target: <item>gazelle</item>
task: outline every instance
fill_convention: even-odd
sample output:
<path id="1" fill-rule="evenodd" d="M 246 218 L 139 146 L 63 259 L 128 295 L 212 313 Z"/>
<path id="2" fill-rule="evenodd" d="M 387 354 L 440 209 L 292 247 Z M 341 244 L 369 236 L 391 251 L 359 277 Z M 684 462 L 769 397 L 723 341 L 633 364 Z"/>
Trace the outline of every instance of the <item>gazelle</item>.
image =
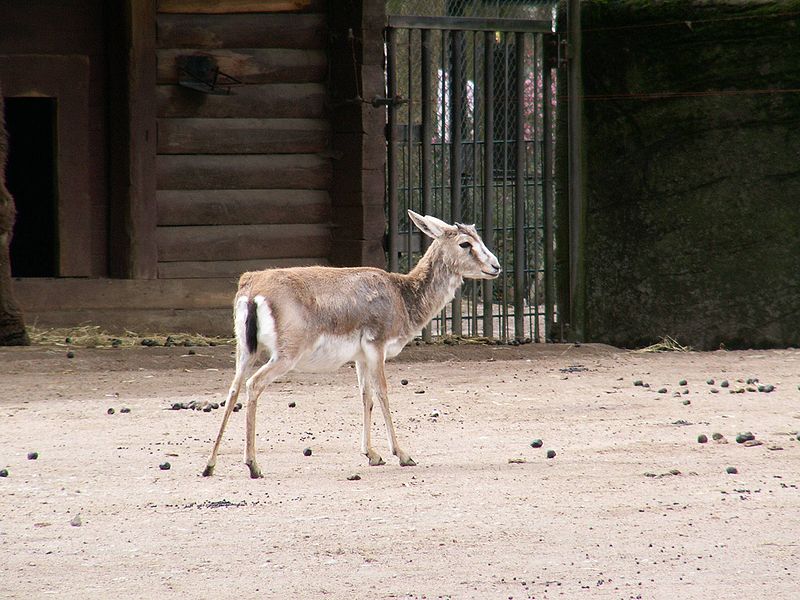
<path id="1" fill-rule="evenodd" d="M 269 360 L 247 379 L 246 445 L 245 460 L 252 478 L 263 477 L 255 457 L 255 425 L 258 399 L 268 384 L 292 370 L 314 372 L 334 370 L 349 361 L 354 361 L 363 405 L 363 427 L 360 450 L 374 467 L 385 463 L 371 445 L 371 414 L 374 398 L 381 403 L 390 449 L 402 466 L 415 466 L 415 462 L 398 444 L 389 409 L 384 363 L 386 359 L 395 356 L 453 297 L 465 278 L 494 279 L 501 273 L 497 258 L 488 250 L 473 225 L 448 224 L 432 216 L 422 216 L 409 210 L 408 214 L 415 225 L 433 241 L 414 269 L 407 275 L 386 272 L 375 268 L 302 267 L 249 272 L 242 274 L 234 301 L 234 324 L 237 343 L 235 374 L 227 396 L 226 407 L 221 426 L 203 476 L 213 475 L 221 440 L 246 374 L 264 351 L 269 354 Z"/>

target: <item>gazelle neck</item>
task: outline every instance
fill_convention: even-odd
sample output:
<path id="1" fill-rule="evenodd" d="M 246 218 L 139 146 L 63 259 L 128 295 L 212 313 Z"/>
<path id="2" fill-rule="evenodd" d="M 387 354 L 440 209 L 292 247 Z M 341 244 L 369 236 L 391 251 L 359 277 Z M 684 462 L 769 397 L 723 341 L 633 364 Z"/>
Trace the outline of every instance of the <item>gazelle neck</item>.
<path id="1" fill-rule="evenodd" d="M 408 275 L 404 276 L 410 294 L 404 294 L 409 316 L 416 329 L 424 327 L 453 297 L 463 282 L 463 277 L 452 268 L 441 250 L 441 246 L 438 240 L 434 240 L 426 252 Z"/>

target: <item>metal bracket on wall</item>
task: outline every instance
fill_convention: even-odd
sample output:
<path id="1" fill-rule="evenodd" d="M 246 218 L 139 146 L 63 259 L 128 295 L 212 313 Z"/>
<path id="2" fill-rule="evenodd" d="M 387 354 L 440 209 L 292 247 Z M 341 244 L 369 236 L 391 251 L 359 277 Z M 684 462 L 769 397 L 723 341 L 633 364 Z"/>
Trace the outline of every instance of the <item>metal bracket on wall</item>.
<path id="1" fill-rule="evenodd" d="M 241 81 L 220 71 L 213 57 L 204 55 L 179 55 L 176 60 L 179 72 L 179 85 L 202 93 L 214 95 L 227 95 L 231 93 L 230 86 L 243 83 Z"/>
<path id="2" fill-rule="evenodd" d="M 561 34 L 552 34 L 543 36 L 543 43 L 545 67 L 551 69 L 556 69 L 565 67 L 568 59 L 568 42 Z"/>
<path id="3" fill-rule="evenodd" d="M 381 97 L 377 96 L 372 99 L 371 103 L 373 107 L 377 108 L 382 106 L 386 106 L 391 108 L 395 108 L 404 104 L 408 103 L 408 99 L 404 98 L 400 95 L 397 95 L 393 97 Z"/>
<path id="4" fill-rule="evenodd" d="M 573 52 L 568 39 L 564 36 L 559 35 L 557 43 L 557 68 L 566 67 L 568 61 L 573 58 Z"/>

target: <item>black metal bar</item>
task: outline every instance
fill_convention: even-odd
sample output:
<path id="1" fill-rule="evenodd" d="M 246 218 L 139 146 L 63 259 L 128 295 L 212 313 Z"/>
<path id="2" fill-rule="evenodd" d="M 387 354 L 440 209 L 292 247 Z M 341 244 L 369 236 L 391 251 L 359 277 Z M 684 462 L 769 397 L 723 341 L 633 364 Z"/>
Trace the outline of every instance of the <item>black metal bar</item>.
<path id="1" fill-rule="evenodd" d="M 526 262 L 525 241 L 525 161 L 526 156 L 524 136 L 524 115 L 525 71 L 524 67 L 525 45 L 525 34 L 518 31 L 515 35 L 516 62 L 515 69 L 515 93 L 516 147 L 514 217 L 514 322 L 515 336 L 518 340 L 524 338 L 525 266 Z"/>
<path id="2" fill-rule="evenodd" d="M 421 97 L 420 101 L 422 138 L 421 143 L 421 163 L 422 205 L 423 214 L 428 215 L 432 214 L 433 151 L 432 145 L 433 139 L 432 105 L 432 74 L 431 65 L 432 37 L 431 30 L 421 30 Z M 423 329 L 422 335 L 425 342 L 430 342 L 432 338 L 430 324 Z M 421 247 L 423 251 L 428 247 L 431 240 L 423 234 Z"/>
<path id="3" fill-rule="evenodd" d="M 450 163 L 451 221 L 456 222 L 461 221 L 461 205 L 463 162 L 462 149 L 462 119 L 463 115 L 464 87 L 462 68 L 464 31 L 453 31 L 451 35 L 451 67 L 450 90 L 451 112 L 450 130 L 451 148 Z M 458 336 L 462 335 L 462 325 L 461 294 L 459 289 L 454 297 L 452 311 L 452 334 Z"/>
<path id="4" fill-rule="evenodd" d="M 413 179 L 413 169 L 415 160 L 414 145 L 414 136 L 413 101 L 414 97 L 413 84 L 414 71 L 413 66 L 413 29 L 408 29 L 407 56 L 407 87 L 405 96 L 408 100 L 407 104 L 405 156 L 407 156 L 405 184 L 406 194 L 406 209 L 414 209 L 413 198 L 414 194 Z M 409 221 L 406 240 L 406 272 L 410 272 L 413 266 L 413 238 L 416 230 Z"/>
<path id="5" fill-rule="evenodd" d="M 432 88 L 431 51 L 432 47 L 431 30 L 422 30 L 421 35 L 421 120 L 422 138 L 421 143 L 422 163 L 421 167 L 422 201 L 422 211 L 427 215 L 432 213 L 432 181 L 433 165 L 432 144 L 433 138 L 432 105 Z M 431 239 L 424 236 L 422 248 L 427 248 Z"/>
<path id="6" fill-rule="evenodd" d="M 388 107 L 387 124 L 389 136 L 387 151 L 388 221 L 388 238 L 389 270 L 396 273 L 399 269 L 398 241 L 399 227 L 398 182 L 398 147 L 397 106 L 393 104 Z M 393 98 L 397 95 L 396 30 L 390 27 L 387 31 L 387 75 L 387 98 Z"/>
<path id="7" fill-rule="evenodd" d="M 388 23 L 389 27 L 461 31 L 481 31 L 494 32 L 498 31 L 511 32 L 527 32 L 550 33 L 552 29 L 552 22 L 545 20 L 531 20 L 496 18 L 456 17 L 393 16 L 388 16 Z"/>
<path id="8" fill-rule="evenodd" d="M 528 219 L 533 221 L 532 226 L 529 230 L 533 238 L 533 268 L 527 267 L 526 272 L 530 274 L 529 282 L 533 289 L 532 293 L 528 294 L 531 299 L 529 312 L 533 320 L 531 338 L 537 342 L 541 341 L 540 312 L 539 304 L 540 294 L 540 277 L 542 262 L 542 257 L 539 249 L 542 242 L 542 226 L 540 220 L 540 210 L 543 200 L 541 187 L 543 173 L 541 169 L 542 165 L 542 154 L 540 143 L 542 136 L 539 117 L 541 109 L 543 111 L 542 95 L 538 75 L 541 71 L 541 34 L 533 34 L 531 38 L 532 46 L 532 64 L 531 71 L 535 73 L 533 89 L 533 136 L 531 144 L 532 151 L 533 183 L 533 205 Z"/>
<path id="9" fill-rule="evenodd" d="M 463 60 L 463 32 L 457 31 L 451 34 L 451 83 L 450 87 L 451 117 L 450 125 L 451 157 L 450 185 L 451 189 L 451 219 L 455 222 L 461 220 L 461 202 L 463 163 L 462 146 L 462 131 L 463 105 L 464 97 L 463 92 L 464 84 L 461 64 Z"/>
<path id="10" fill-rule="evenodd" d="M 554 181 L 555 132 L 553 130 L 553 105 L 551 64 L 548 56 L 549 48 L 545 47 L 543 61 L 543 185 L 544 257 L 544 271 L 545 341 L 552 341 L 554 333 L 555 271 L 555 262 L 554 249 L 555 245 L 554 232 Z"/>
<path id="11" fill-rule="evenodd" d="M 502 238 L 502 263 L 505 272 L 502 278 L 501 328 L 500 337 L 505 341 L 508 337 L 508 286 L 509 282 L 508 273 L 508 263 L 507 209 L 509 165 L 509 140 L 510 136 L 509 125 L 510 116 L 508 99 L 510 95 L 509 80 L 509 35 L 503 34 L 503 134 L 502 149 L 503 153 L 502 178 L 502 189 L 500 205 L 500 230 Z"/>
<path id="12" fill-rule="evenodd" d="M 467 170 L 467 176 L 469 183 L 469 215 L 468 222 L 477 224 L 476 209 L 476 177 L 477 155 L 478 123 L 477 116 L 480 109 L 475 92 L 474 86 L 477 79 L 478 52 L 477 41 L 478 32 L 473 32 L 467 36 L 468 46 L 472 51 L 471 63 L 472 67 L 471 80 L 473 85 L 471 94 L 467 89 L 467 100 L 468 110 L 471 114 L 471 122 L 472 126 L 469 132 L 469 140 L 471 151 L 470 164 Z M 468 281 L 469 298 L 468 335 L 472 337 L 477 336 L 477 329 L 478 281 L 473 280 Z"/>
<path id="13" fill-rule="evenodd" d="M 445 163 L 450 161 L 446 157 L 448 150 L 447 124 L 450 117 L 451 108 L 447 96 L 448 91 L 447 84 L 447 79 L 450 31 L 442 30 L 440 44 L 440 59 L 439 63 L 441 76 L 439 101 L 441 114 L 439 123 L 440 135 L 439 163 L 441 172 L 440 183 L 439 187 L 440 191 L 439 208 L 441 218 L 446 214 L 446 196 L 449 185 L 447 175 L 449 163 L 446 168 Z M 440 313 L 438 320 L 439 336 L 447 335 L 447 311 L 446 306 Z"/>
<path id="14" fill-rule="evenodd" d="M 494 58 L 495 32 L 484 32 L 484 147 L 483 168 L 483 221 L 484 231 L 483 236 L 484 242 L 489 250 L 493 252 L 494 240 L 494 91 Z M 490 338 L 494 336 L 493 327 L 493 281 L 484 279 L 483 286 L 483 322 L 484 336 Z"/>
<path id="15" fill-rule="evenodd" d="M 581 9 L 579 0 L 568 0 L 569 53 L 570 59 L 568 64 L 569 142 L 569 203 L 570 207 L 569 222 L 570 288 L 570 322 L 571 336 L 577 341 L 583 341 L 585 333 L 585 262 L 584 251 L 585 229 L 585 206 L 584 185 L 582 103 L 583 94 L 581 44 Z"/>

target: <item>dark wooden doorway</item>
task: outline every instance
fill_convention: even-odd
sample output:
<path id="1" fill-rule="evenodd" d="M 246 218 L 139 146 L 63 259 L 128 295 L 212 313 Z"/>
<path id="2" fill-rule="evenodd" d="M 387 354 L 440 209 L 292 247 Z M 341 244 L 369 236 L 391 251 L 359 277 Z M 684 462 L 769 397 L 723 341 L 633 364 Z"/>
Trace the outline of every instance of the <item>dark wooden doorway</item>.
<path id="1" fill-rule="evenodd" d="M 25 98 L 9 98 L 5 103 L 5 118 L 9 138 L 9 150 L 6 177 L 7 186 L 15 199 L 17 214 L 11 248 L 12 276 L 17 277 L 50 277 L 58 275 L 58 245 L 57 180 L 55 142 L 57 106 L 54 98 Z"/>
<path id="2" fill-rule="evenodd" d="M 109 201 L 108 164 L 109 79 L 107 9 L 103 0 L 4 0 L 0 22 L 0 79 L 6 100 L 6 122 L 10 132 L 8 179 L 17 199 L 19 215 L 12 251 L 12 268 L 15 275 L 22 277 L 102 277 L 108 275 Z"/>

